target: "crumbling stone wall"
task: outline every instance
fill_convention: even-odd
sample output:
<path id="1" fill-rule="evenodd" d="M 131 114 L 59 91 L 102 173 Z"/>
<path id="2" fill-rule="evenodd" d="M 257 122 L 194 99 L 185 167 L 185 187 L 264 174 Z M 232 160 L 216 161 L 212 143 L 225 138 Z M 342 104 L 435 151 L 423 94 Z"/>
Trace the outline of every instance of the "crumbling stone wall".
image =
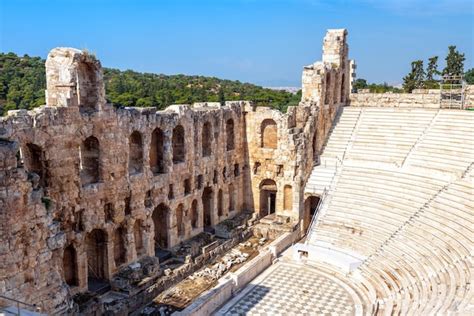
<path id="1" fill-rule="evenodd" d="M 330 30 L 325 37 L 322 62 L 306 67 L 303 73 L 303 99 L 299 106 L 289 108 L 286 114 L 268 108 L 254 107 L 250 102 L 202 103 L 191 105 L 173 105 L 161 112 L 151 108 L 116 108 L 106 103 L 100 62 L 88 54 L 71 48 L 59 48 L 51 50 L 46 65 L 47 81 L 46 106 L 29 111 L 24 110 L 10 111 L 0 122 L 0 199 L 2 222 L 0 293 L 31 303 L 42 303 L 47 311 L 61 312 L 67 307 L 71 294 L 87 290 L 89 277 L 109 279 L 120 267 L 146 255 L 154 256 L 156 246 L 171 248 L 205 230 L 210 230 L 220 222 L 245 210 L 253 211 L 263 216 L 261 194 L 264 189 L 267 198 L 272 195 L 273 211 L 298 223 L 303 216 L 303 188 L 339 109 L 348 99 L 349 83 L 346 36 L 346 30 Z"/>

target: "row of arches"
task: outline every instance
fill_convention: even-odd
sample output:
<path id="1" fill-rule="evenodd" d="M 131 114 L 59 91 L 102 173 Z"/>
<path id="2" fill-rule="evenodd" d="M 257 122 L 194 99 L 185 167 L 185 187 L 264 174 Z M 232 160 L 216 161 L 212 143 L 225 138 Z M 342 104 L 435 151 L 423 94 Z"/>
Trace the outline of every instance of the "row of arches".
<path id="1" fill-rule="evenodd" d="M 326 81 L 325 79 L 326 84 L 324 100 L 325 105 L 330 103 L 331 96 L 332 94 L 334 102 L 338 102 L 338 101 L 342 103 L 345 102 L 345 75 L 346 74 L 342 73 L 341 78 L 341 83 L 339 91 L 337 90 L 335 86 L 335 89 L 331 89 L 331 72 L 327 72 L 326 75 Z M 339 99 L 335 99 L 338 95 Z M 335 93 L 340 92 L 337 94 Z"/>
<path id="2" fill-rule="evenodd" d="M 127 262 L 127 250 L 125 246 L 126 242 L 127 231 L 125 227 L 121 226 L 113 231 L 111 240 L 112 244 L 111 248 L 108 247 L 109 240 L 106 232 L 102 229 L 94 229 L 86 235 L 84 247 L 86 254 L 87 276 L 89 288 L 93 288 L 108 278 L 108 274 L 109 265 L 108 261 L 109 257 L 108 253 L 109 249 L 112 251 L 112 257 L 114 261 L 115 267 L 119 267 Z M 79 285 L 78 262 L 78 257 L 76 249 L 72 243 L 64 249 L 63 258 L 63 269 L 64 279 L 67 284 L 71 286 L 75 286 Z M 138 257 L 146 253 L 145 248 L 142 231 L 143 227 L 141 220 L 136 220 L 133 229 L 133 235 L 135 246 L 135 250 Z"/>

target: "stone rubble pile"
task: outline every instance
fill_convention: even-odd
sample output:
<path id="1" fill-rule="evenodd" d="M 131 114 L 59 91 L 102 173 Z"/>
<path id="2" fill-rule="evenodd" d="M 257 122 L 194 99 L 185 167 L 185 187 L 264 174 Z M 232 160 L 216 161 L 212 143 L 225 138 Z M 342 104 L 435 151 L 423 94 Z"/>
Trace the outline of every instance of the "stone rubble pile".
<path id="1" fill-rule="evenodd" d="M 210 278 L 214 280 L 218 279 L 228 271 L 230 270 L 232 266 L 244 262 L 249 258 L 249 254 L 241 252 L 240 250 L 234 249 L 227 254 L 221 258 L 221 260 L 210 267 L 207 267 L 195 273 L 194 275 L 190 276 L 192 280 L 197 277 Z"/>

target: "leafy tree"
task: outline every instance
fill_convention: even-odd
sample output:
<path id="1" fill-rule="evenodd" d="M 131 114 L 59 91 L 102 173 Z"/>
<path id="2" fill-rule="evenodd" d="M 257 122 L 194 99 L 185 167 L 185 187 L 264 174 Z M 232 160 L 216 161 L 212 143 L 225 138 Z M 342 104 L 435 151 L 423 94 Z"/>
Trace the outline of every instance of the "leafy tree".
<path id="1" fill-rule="evenodd" d="M 416 60 L 411 63 L 411 71 L 408 75 L 403 78 L 404 82 L 403 85 L 403 89 L 407 92 L 411 93 L 414 89 L 418 89 L 423 87 L 425 73 L 423 67 L 423 61 L 421 60 Z"/>
<path id="2" fill-rule="evenodd" d="M 468 85 L 469 84 L 474 84 L 474 68 L 469 69 L 464 75 L 464 78 Z"/>
<path id="3" fill-rule="evenodd" d="M 437 64 L 438 60 L 438 56 L 434 56 L 430 58 L 429 59 L 429 60 L 426 73 L 426 80 L 429 81 L 433 81 L 435 76 L 439 75 L 440 73 L 437 69 L 438 65 Z"/>
<path id="4" fill-rule="evenodd" d="M 361 78 L 357 79 L 356 79 L 353 85 L 353 88 L 357 90 L 362 89 L 368 88 L 367 87 L 368 85 L 366 80 Z"/>
<path id="5" fill-rule="evenodd" d="M 446 76 L 456 76 L 460 75 L 464 73 L 464 63 L 465 59 L 464 54 L 462 54 L 458 51 L 456 50 L 456 46 L 452 46 L 454 45 L 448 47 L 448 54 L 445 60 L 446 60 L 446 66 L 443 70 L 442 74 Z"/>

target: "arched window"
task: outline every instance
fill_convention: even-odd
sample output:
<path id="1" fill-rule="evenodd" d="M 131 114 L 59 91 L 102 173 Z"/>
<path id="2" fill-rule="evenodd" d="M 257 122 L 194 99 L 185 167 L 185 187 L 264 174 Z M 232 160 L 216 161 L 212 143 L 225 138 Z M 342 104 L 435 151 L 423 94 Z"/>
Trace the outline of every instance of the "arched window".
<path id="1" fill-rule="evenodd" d="M 325 104 L 329 104 L 330 100 L 331 82 L 331 76 L 329 72 L 327 74 L 326 72 L 326 77 L 325 94 Z"/>
<path id="2" fill-rule="evenodd" d="M 202 133 L 202 157 L 206 157 L 211 155 L 212 139 L 212 130 L 211 125 L 209 122 L 205 122 L 203 126 Z"/>
<path id="3" fill-rule="evenodd" d="M 317 161 L 318 157 L 317 139 L 317 126 L 316 128 L 313 136 L 312 143 L 313 161 Z"/>
<path id="4" fill-rule="evenodd" d="M 165 204 L 161 203 L 155 209 L 152 215 L 154 225 L 155 239 L 155 245 L 163 249 L 168 248 L 168 218 L 170 213 L 169 209 Z"/>
<path id="5" fill-rule="evenodd" d="M 181 204 L 179 204 L 176 210 L 176 214 L 177 230 L 178 236 L 180 237 L 184 236 L 185 232 L 185 229 L 183 219 L 183 205 Z"/>
<path id="6" fill-rule="evenodd" d="M 38 181 L 39 186 L 44 187 L 46 184 L 46 173 L 44 152 L 40 146 L 34 144 L 28 143 L 24 152 L 24 163 L 27 171 L 35 173 L 39 176 L 39 183 Z"/>
<path id="7" fill-rule="evenodd" d="M 284 210 L 292 210 L 293 199 L 292 190 L 292 186 L 288 185 L 285 185 L 284 188 Z"/>
<path id="8" fill-rule="evenodd" d="M 134 225 L 134 239 L 136 252 L 137 256 L 140 256 L 145 254 L 144 244 L 143 242 L 142 225 L 142 221 L 137 219 Z"/>
<path id="9" fill-rule="evenodd" d="M 261 127 L 261 147 L 266 148 L 276 149 L 277 147 L 278 142 L 277 129 L 277 125 L 275 121 L 271 119 L 266 119 L 262 122 Z"/>
<path id="10" fill-rule="evenodd" d="M 142 136 L 138 131 L 134 131 L 129 138 L 129 174 L 134 174 L 143 172 L 143 149 Z"/>
<path id="11" fill-rule="evenodd" d="M 223 215 L 223 193 L 221 189 L 219 189 L 218 194 L 218 215 L 219 217 Z"/>
<path id="12" fill-rule="evenodd" d="M 165 173 L 164 156 L 164 134 L 161 129 L 157 128 L 152 133 L 149 157 L 150 161 L 150 165 L 151 171 L 155 174 Z"/>
<path id="13" fill-rule="evenodd" d="M 77 257 L 76 252 L 72 244 L 70 245 L 64 249 L 63 260 L 63 266 L 64 278 L 66 283 L 71 286 L 76 286 L 78 285 L 77 274 Z"/>
<path id="14" fill-rule="evenodd" d="M 99 100 L 99 89 L 100 85 L 98 75 L 99 72 L 93 64 L 86 62 L 79 62 L 77 68 L 77 88 L 78 102 L 79 106 L 83 109 L 89 110 L 93 110 L 97 108 L 97 104 Z"/>
<path id="15" fill-rule="evenodd" d="M 226 147 L 227 151 L 233 150 L 235 148 L 234 137 L 234 122 L 232 119 L 228 119 L 226 122 L 226 134 L 227 138 Z"/>
<path id="16" fill-rule="evenodd" d="M 184 129 L 182 125 L 177 125 L 173 130 L 172 142 L 173 152 L 173 163 L 177 163 L 184 162 L 185 160 L 185 133 Z"/>
<path id="17" fill-rule="evenodd" d="M 90 136 L 83 142 L 80 148 L 80 172 L 81 184 L 85 185 L 99 182 L 100 176 L 99 172 L 100 154 L 99 140 L 94 136 Z"/>
<path id="18" fill-rule="evenodd" d="M 118 267 L 126 262 L 125 236 L 126 232 L 124 228 L 122 227 L 118 227 L 114 232 L 114 256 L 115 266 Z"/>

